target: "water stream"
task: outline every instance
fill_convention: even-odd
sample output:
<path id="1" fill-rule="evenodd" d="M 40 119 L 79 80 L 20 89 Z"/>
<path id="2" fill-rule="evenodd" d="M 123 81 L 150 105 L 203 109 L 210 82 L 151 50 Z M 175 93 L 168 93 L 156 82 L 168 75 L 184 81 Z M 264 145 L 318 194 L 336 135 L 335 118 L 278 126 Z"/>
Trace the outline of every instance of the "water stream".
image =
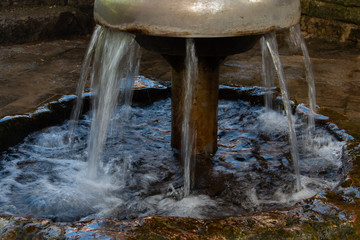
<path id="1" fill-rule="evenodd" d="M 182 158 L 184 165 L 184 196 L 186 197 L 190 194 L 191 182 L 195 180 L 191 178 L 191 169 L 194 168 L 195 158 L 193 153 L 194 143 L 194 126 L 191 126 L 190 117 L 191 119 L 191 111 L 193 104 L 193 97 L 196 83 L 198 67 L 198 61 L 195 50 L 195 43 L 193 39 L 187 39 L 186 44 L 186 52 L 185 65 L 186 69 L 184 83 L 184 94 L 185 94 L 183 106 L 184 106 L 184 111 L 183 113 L 184 119 L 182 127 L 181 152 Z"/>
<path id="2" fill-rule="evenodd" d="M 90 178 L 97 178 L 100 173 L 98 172 L 101 161 L 101 156 L 107 134 L 111 116 L 120 99 L 128 109 L 131 103 L 133 82 L 139 68 L 140 56 L 140 48 L 136 42 L 133 35 L 107 28 L 103 28 L 98 37 L 97 43 L 95 48 L 94 59 L 91 76 L 91 87 L 94 93 L 93 108 L 93 119 L 90 131 L 88 150 L 88 174 Z M 129 117 L 125 110 L 123 122 Z"/>
<path id="3" fill-rule="evenodd" d="M 282 98 L 286 115 L 288 119 L 289 135 L 289 139 L 291 147 L 291 154 L 295 171 L 297 181 L 296 182 L 296 187 L 297 191 L 301 191 L 301 185 L 300 174 L 299 161 L 298 146 L 295 128 L 292 117 L 292 111 L 291 107 L 288 93 L 286 85 L 286 81 L 283 69 L 278 50 L 277 42 L 276 37 L 276 32 L 272 32 L 265 35 L 265 41 L 273 61 L 279 80 Z"/>
<path id="4" fill-rule="evenodd" d="M 72 125 L 70 129 L 70 140 L 73 141 L 73 137 L 76 126 L 79 119 L 83 103 L 82 96 L 84 93 L 87 79 L 88 80 L 91 69 L 90 66 L 93 59 L 94 52 L 100 35 L 103 34 L 104 28 L 103 28 L 99 25 L 97 25 L 94 31 L 84 58 L 81 69 L 80 76 L 78 84 L 76 93 L 77 97 L 76 103 L 74 107 L 70 118 L 72 122 Z"/>
<path id="5" fill-rule="evenodd" d="M 304 59 L 305 71 L 306 80 L 308 84 L 308 94 L 310 111 L 309 112 L 309 129 L 308 138 L 311 139 L 311 134 L 314 129 L 315 125 L 315 121 L 314 118 L 316 111 L 316 98 L 315 81 L 313 72 L 312 67 L 311 59 L 310 58 L 306 44 L 301 33 L 300 25 L 297 25 L 290 28 L 289 30 L 291 42 L 298 48 L 300 48 L 303 54 Z"/>
<path id="6" fill-rule="evenodd" d="M 278 75 L 282 96 L 283 98 L 285 111 L 289 119 L 290 139 L 293 150 L 292 151 L 292 158 L 293 158 L 296 175 L 298 176 L 297 187 L 298 191 L 301 188 L 300 175 L 298 164 L 299 160 L 297 146 L 297 141 L 294 128 L 291 117 L 291 108 L 288 99 L 288 94 L 286 84 L 285 76 L 282 68 L 281 61 L 279 56 L 275 32 L 267 34 L 261 38 L 262 60 L 262 74 L 264 85 L 269 93 L 270 93 L 271 88 L 275 86 L 274 79 L 275 81 L 275 74 L 273 69 L 275 68 Z M 301 33 L 300 25 L 297 25 L 290 28 L 289 31 L 290 43 L 302 51 L 304 59 L 306 81 L 308 85 L 308 92 L 309 106 L 310 108 L 308 112 L 308 132 L 304 134 L 311 145 L 312 136 L 315 126 L 315 117 L 316 99 L 315 82 L 310 57 L 304 40 Z M 273 99 L 272 94 L 265 94 L 265 103 L 266 109 L 271 109 Z"/>
<path id="7" fill-rule="evenodd" d="M 266 44 L 266 42 L 265 37 L 262 37 L 260 41 L 261 41 L 262 61 L 262 76 L 264 84 L 268 93 L 265 96 L 265 108 L 269 110 L 273 108 L 272 104 L 273 100 L 273 96 L 271 93 L 271 88 L 275 86 L 275 75 L 273 62 L 268 48 Z"/>

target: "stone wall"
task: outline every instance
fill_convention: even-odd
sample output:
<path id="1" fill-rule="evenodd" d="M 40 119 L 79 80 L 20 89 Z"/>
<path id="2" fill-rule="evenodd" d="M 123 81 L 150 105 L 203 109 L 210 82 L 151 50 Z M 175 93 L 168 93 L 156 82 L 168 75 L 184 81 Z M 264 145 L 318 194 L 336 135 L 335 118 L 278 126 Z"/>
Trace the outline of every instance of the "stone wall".
<path id="1" fill-rule="evenodd" d="M 94 26 L 93 17 L 93 0 L 0 0 L 0 45 L 13 44 L 46 40 L 65 38 L 76 35 L 88 34 L 92 32 Z"/>
<path id="2" fill-rule="evenodd" d="M 50 6 L 72 6 L 78 8 L 92 8 L 93 4 L 93 0 L 0 0 L 0 10 L 15 10 L 19 8 L 33 7 Z"/>
<path id="3" fill-rule="evenodd" d="M 330 41 L 351 42 L 360 43 L 360 0 L 301 0 L 303 17 L 301 22 L 303 31 L 307 32 L 309 36 L 324 39 Z"/>

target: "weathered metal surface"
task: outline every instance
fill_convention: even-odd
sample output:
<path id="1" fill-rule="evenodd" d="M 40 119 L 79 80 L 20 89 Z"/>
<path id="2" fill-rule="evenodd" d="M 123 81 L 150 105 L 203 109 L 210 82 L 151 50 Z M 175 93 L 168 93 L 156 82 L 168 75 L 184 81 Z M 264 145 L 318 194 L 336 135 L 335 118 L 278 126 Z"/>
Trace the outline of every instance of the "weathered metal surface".
<path id="1" fill-rule="evenodd" d="M 248 35 L 250 36 L 229 37 L 207 38 L 195 38 L 196 54 L 199 57 L 223 57 L 247 51 L 251 49 L 256 43 L 261 36 L 262 35 Z M 163 55 L 167 55 L 184 56 L 186 55 L 186 39 L 179 37 L 163 37 L 140 34 L 136 36 L 136 41 L 144 48 L 151 51 L 154 51 Z"/>
<path id="2" fill-rule="evenodd" d="M 194 91 L 194 97 L 190 114 L 190 122 L 192 123 L 190 127 L 190 134 L 194 136 L 194 154 L 203 154 L 207 156 L 216 152 L 217 148 L 217 139 L 218 101 L 219 64 L 224 59 L 217 57 L 208 57 L 206 58 L 199 58 L 198 77 L 195 82 Z M 181 149 L 181 142 L 183 134 L 184 108 L 185 94 L 184 85 L 185 67 L 183 63 L 184 61 L 184 57 L 172 56 L 164 56 L 173 67 L 172 94 L 172 147 L 179 150 Z"/>
<path id="3" fill-rule="evenodd" d="M 176 1 L 170 0 L 95 0 L 94 12 L 95 20 L 100 24 L 128 32 L 148 34 L 149 35 L 179 37 L 217 37 L 238 36 L 263 33 L 273 29 L 287 28 L 300 22 L 300 0 L 294 0 L 194 0 L 180 0 Z"/>

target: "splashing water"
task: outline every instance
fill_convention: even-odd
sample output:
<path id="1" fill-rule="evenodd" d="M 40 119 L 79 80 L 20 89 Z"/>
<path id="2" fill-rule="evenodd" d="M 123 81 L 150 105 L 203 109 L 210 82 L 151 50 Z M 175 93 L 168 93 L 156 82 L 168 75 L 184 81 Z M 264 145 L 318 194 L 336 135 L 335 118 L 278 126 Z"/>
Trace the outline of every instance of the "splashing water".
<path id="1" fill-rule="evenodd" d="M 87 178 L 86 147 L 93 114 L 91 112 L 81 118 L 77 132 L 78 139 L 72 147 L 66 136 L 69 130 L 69 123 L 60 126 L 56 126 L 31 134 L 24 142 L 3 155 L 0 164 L 0 212 L 5 214 L 28 215 L 60 221 L 88 220 L 96 218 L 129 219 L 154 215 L 208 218 L 248 214 L 291 206 L 303 198 L 308 198 L 325 189 L 331 189 L 337 186 L 344 177 L 342 155 L 342 147 L 347 143 L 338 140 L 321 128 L 317 128 L 314 134 L 316 145 L 310 146 L 300 139 L 299 143 L 303 190 L 294 194 L 295 178 L 288 154 L 292 150 L 288 143 L 288 125 L 286 116 L 243 101 L 219 101 L 219 147 L 217 155 L 213 157 L 211 167 L 202 169 L 197 184 L 190 196 L 183 198 L 176 196 L 184 184 L 183 168 L 174 156 L 170 145 L 171 101 L 167 99 L 144 107 L 133 107 L 129 124 L 124 131 L 115 124 L 113 131 L 108 133 L 103 154 L 103 163 L 99 167 L 106 175 L 94 180 Z M 119 106 L 111 119 L 113 123 L 122 120 L 122 111 L 127 107 Z M 305 122 L 300 118 L 296 118 L 296 125 L 299 135 Z M 129 166 L 126 173 L 122 170 L 125 161 Z M 124 142 L 117 141 L 119 134 L 123 135 Z M 122 144 L 122 152 L 117 151 Z"/>
<path id="2" fill-rule="evenodd" d="M 265 35 L 265 41 L 273 61 L 279 79 L 281 92 L 285 111 L 288 119 L 289 135 L 289 139 L 291 146 L 291 154 L 293 161 L 295 172 L 297 178 L 296 185 L 297 191 L 301 190 L 300 170 L 299 167 L 299 156 L 297 146 L 297 140 L 295 131 L 295 127 L 292 118 L 292 114 L 289 97 L 287 89 L 286 84 L 285 76 L 283 70 L 282 65 L 278 51 L 278 49 L 275 32 L 272 32 Z"/>
<path id="3" fill-rule="evenodd" d="M 186 53 L 185 64 L 186 70 L 184 82 L 184 94 L 185 94 L 183 106 L 184 106 L 184 118 L 182 126 L 181 150 L 184 166 L 184 196 L 187 197 L 190 193 L 191 185 L 191 181 L 195 180 L 191 178 L 191 169 L 194 168 L 195 159 L 192 159 L 194 154 L 193 155 L 194 141 L 194 130 L 190 123 L 191 111 L 193 103 L 193 96 L 195 88 L 195 84 L 197 77 L 198 64 L 198 60 L 195 51 L 195 43 L 193 39 L 186 39 Z"/>

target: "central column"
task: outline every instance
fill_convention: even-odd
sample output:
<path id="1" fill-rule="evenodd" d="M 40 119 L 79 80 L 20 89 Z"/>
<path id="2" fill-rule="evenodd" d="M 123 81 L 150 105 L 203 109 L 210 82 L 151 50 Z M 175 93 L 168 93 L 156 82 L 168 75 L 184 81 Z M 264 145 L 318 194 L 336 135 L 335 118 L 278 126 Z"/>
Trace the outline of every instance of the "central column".
<path id="1" fill-rule="evenodd" d="M 195 82 L 195 89 L 193 95 L 193 103 L 190 115 L 190 133 L 194 135 L 194 154 L 208 156 L 215 153 L 217 150 L 217 137 L 218 97 L 219 73 L 219 64 L 225 58 L 219 57 L 199 57 L 198 62 L 198 78 Z M 176 56 L 164 55 L 165 59 L 171 64 L 172 68 L 172 139 L 171 143 L 173 148 L 181 151 L 182 127 L 184 116 L 184 99 L 185 95 L 184 88 L 185 64 L 184 65 L 185 57 L 183 56 Z"/>
<path id="2" fill-rule="evenodd" d="M 218 38 L 194 38 L 196 51 L 198 58 L 198 77 L 193 95 L 194 99 L 190 119 L 191 129 L 194 134 L 194 154 L 203 154 L 207 156 L 215 153 L 217 149 L 217 122 L 219 71 L 219 64 L 229 55 L 244 52 L 252 48 L 261 35 L 248 35 L 246 36 Z M 181 151 L 182 128 L 184 107 L 184 86 L 185 66 L 186 44 L 186 38 L 178 37 L 166 37 L 138 34 L 135 39 L 143 48 L 160 53 L 169 63 L 172 67 L 172 147 Z"/>

